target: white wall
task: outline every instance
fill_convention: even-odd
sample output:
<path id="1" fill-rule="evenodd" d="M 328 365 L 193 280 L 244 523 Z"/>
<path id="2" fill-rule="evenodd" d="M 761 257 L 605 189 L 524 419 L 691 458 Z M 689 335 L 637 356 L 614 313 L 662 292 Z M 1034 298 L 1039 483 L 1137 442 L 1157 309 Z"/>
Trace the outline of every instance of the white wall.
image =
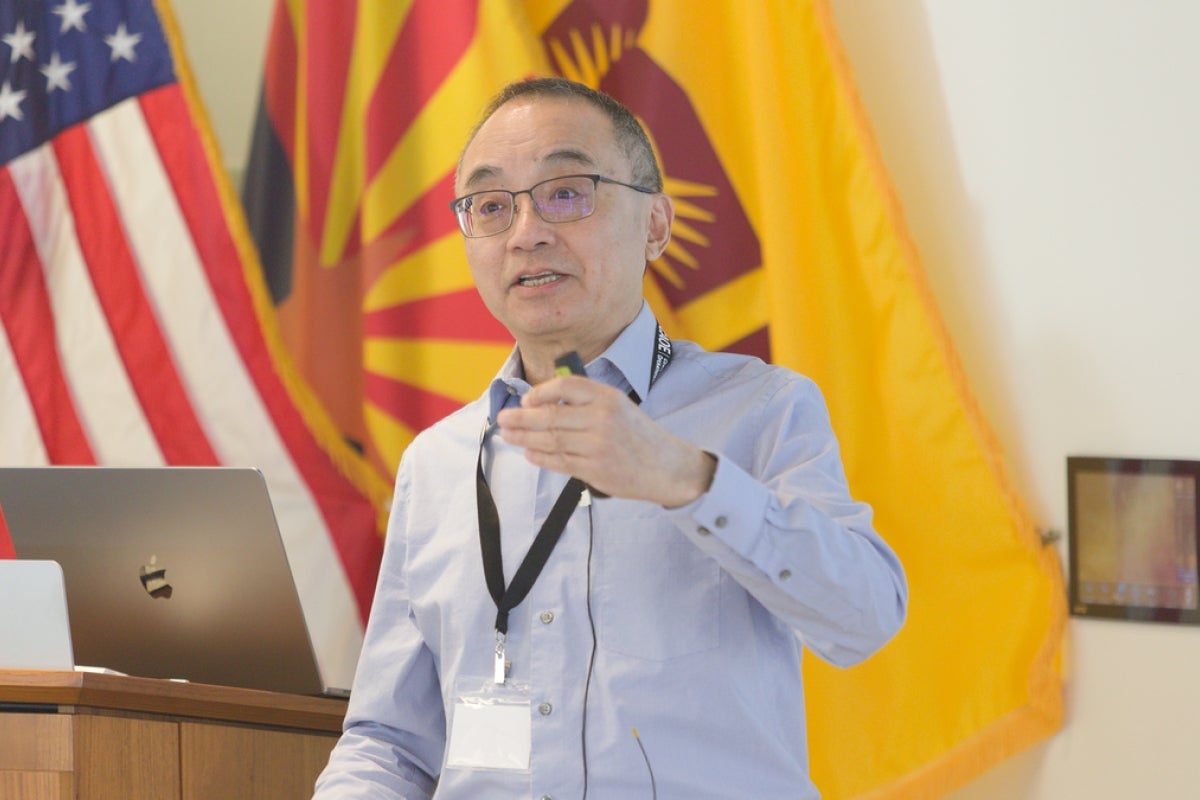
<path id="1" fill-rule="evenodd" d="M 946 319 L 983 408 L 1007 449 L 1011 470 L 1035 517 L 1046 527 L 1066 529 L 1065 457 L 1069 454 L 1171 456 L 1200 459 L 1200 356 L 1194 347 L 1200 335 L 1200 246 L 1200 107 L 1198 97 L 1200 5 L 1183 0 L 833 0 L 836 17 L 864 101 Z M 1073 619 L 1066 727 L 1054 740 L 1006 763 L 954 795 L 954 800 L 1200 797 L 1200 757 L 1194 719 L 1200 714 L 1200 629 Z"/>
<path id="2" fill-rule="evenodd" d="M 1200 287 L 1200 159 L 1194 153 L 1200 138 L 1200 47 L 1200 5 L 1188 0 L 831 0 L 866 106 L 942 310 L 982 407 L 1006 447 L 1011 472 L 1035 517 L 1047 528 L 1066 528 L 1065 458 L 1069 454 L 1169 456 L 1200 459 L 1200 355 L 1197 351 Z M 1054 740 L 1025 752 L 952 795 L 953 800 L 1055 800 L 1197 796 L 1200 776 L 1195 719 L 1200 715 L 1200 630 L 1088 620 L 1071 621 L 1067 726 Z M 175 0 L 184 36 L 228 166 L 238 172 L 244 164 L 271 0 Z"/>
<path id="3" fill-rule="evenodd" d="M 274 8 L 274 0 L 170 0 L 179 26 L 185 49 L 217 139 L 222 158 L 228 170 L 237 176 L 237 188 L 240 192 L 240 174 L 245 168 L 260 88 L 267 33 Z"/>

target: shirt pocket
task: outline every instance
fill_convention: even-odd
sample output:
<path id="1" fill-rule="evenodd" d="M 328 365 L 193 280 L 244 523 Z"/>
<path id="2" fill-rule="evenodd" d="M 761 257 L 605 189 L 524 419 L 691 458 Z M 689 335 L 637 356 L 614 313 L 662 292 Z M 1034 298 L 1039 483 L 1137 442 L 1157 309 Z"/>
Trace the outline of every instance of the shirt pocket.
<path id="1" fill-rule="evenodd" d="M 599 646 L 608 651 L 647 660 L 662 661 L 693 655 L 717 648 L 720 644 L 721 590 L 722 571 L 717 563 L 694 546 L 677 529 L 651 519 L 616 519 L 596 531 L 598 608 L 597 637 Z"/>

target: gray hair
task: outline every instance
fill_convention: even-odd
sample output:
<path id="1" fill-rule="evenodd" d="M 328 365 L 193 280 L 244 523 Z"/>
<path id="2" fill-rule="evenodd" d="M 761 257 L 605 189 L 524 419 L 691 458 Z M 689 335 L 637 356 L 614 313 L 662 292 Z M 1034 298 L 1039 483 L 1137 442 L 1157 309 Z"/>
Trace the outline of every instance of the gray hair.
<path id="1" fill-rule="evenodd" d="M 461 171 L 462 156 L 484 123 L 500 108 L 512 101 L 525 97 L 538 98 L 577 99 L 588 103 L 608 116 L 613 126 L 616 142 L 631 163 L 634 182 L 658 192 L 662 191 L 663 181 L 651 143 L 644 129 L 630 110 L 610 96 L 580 83 L 559 77 L 546 77 L 513 82 L 504 87 L 486 106 L 479 121 L 472 130 L 459 158 L 458 167 Z"/>

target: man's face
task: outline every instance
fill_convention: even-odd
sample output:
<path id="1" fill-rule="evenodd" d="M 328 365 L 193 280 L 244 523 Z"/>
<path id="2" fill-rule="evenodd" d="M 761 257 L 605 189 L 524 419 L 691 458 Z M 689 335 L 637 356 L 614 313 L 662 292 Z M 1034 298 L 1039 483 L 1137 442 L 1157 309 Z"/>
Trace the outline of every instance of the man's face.
<path id="1" fill-rule="evenodd" d="M 516 212 L 510 229 L 490 237 L 465 239 L 466 252 L 476 286 L 488 310 L 511 332 L 526 356 L 577 350 L 585 361 L 598 355 L 636 315 L 642 303 L 642 278 L 647 260 L 660 256 L 669 236 L 671 207 L 665 195 L 646 195 L 624 187 L 600 183 L 592 216 L 567 223 L 546 223 L 535 213 L 528 193 L 516 197 Z M 496 111 L 481 127 L 464 152 L 455 195 L 493 189 L 524 190 L 543 180 L 572 174 L 595 173 L 629 183 L 634 182 L 631 165 L 616 143 L 608 116 L 583 100 L 517 98 Z"/>

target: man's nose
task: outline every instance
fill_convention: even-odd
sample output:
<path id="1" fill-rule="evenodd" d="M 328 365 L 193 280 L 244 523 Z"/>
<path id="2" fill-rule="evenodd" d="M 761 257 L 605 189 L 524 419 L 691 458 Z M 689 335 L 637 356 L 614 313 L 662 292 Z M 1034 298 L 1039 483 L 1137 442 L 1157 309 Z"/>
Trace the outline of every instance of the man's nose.
<path id="1" fill-rule="evenodd" d="M 513 219 L 510 228 L 510 245 L 517 247 L 531 247 L 544 242 L 552 237 L 552 225 L 548 223 L 538 214 L 531 196 L 527 196 L 519 200 L 514 199 Z"/>

